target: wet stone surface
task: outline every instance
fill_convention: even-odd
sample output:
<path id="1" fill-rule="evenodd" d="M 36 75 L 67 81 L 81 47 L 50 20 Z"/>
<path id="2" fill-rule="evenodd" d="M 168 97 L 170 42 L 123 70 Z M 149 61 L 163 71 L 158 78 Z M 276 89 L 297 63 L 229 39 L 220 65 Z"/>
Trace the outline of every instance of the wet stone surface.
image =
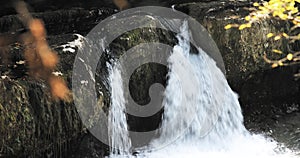
<path id="1" fill-rule="evenodd" d="M 294 78 L 293 74 L 298 72 L 299 66 L 272 69 L 262 60 L 260 52 L 271 50 L 283 43 L 270 43 L 267 47 L 263 42 L 263 35 L 268 31 L 273 32 L 280 31 L 270 22 L 265 22 L 257 25 L 252 29 L 243 31 L 222 29 L 226 24 L 234 22 L 234 19 L 224 18 L 224 14 L 228 17 L 237 14 L 246 14 L 242 11 L 236 12 L 249 4 L 243 3 L 200 2 L 202 3 L 188 3 L 177 5 L 178 10 L 184 11 L 199 20 L 208 30 L 219 47 L 225 62 L 227 79 L 233 90 L 239 94 L 246 127 L 253 132 L 266 134 L 285 144 L 292 149 L 300 149 L 300 126 L 299 122 L 300 118 L 299 108 L 300 104 L 300 81 Z M 108 154 L 108 147 L 97 140 L 83 128 L 73 103 L 69 104 L 61 102 L 53 102 L 49 97 L 49 90 L 44 81 L 35 81 L 27 75 L 27 70 L 24 64 L 15 63 L 24 60 L 23 53 L 23 46 L 14 41 L 1 45 L 0 52 L 1 61 L 0 68 L 1 76 L 7 76 L 0 79 L 0 140 L 4 140 L 0 145 L 0 156 L 14 156 L 18 155 L 29 156 L 25 153 L 32 153 L 32 157 L 56 156 L 61 157 L 65 156 L 78 157 L 102 157 Z M 79 38 L 74 33 L 85 35 L 98 23 L 106 17 L 116 12 L 114 7 L 104 9 L 85 6 L 89 9 L 81 8 L 66 9 L 59 11 L 50 7 L 47 12 L 33 14 L 44 20 L 49 35 L 47 40 L 53 49 L 57 51 L 61 59 L 57 71 L 62 73 L 64 77 L 71 86 L 72 66 L 78 48 L 70 46 L 64 47 L 60 46 Z M 168 39 L 172 42 L 173 37 L 159 31 L 148 33 L 143 30 L 136 30 L 115 41 L 112 47 L 117 52 L 142 41 L 158 41 Z M 2 36 L 15 37 L 26 31 L 14 15 L 0 17 L 0 31 Z M 152 69 L 146 66 L 143 70 L 144 74 L 154 71 L 167 71 L 163 68 Z M 146 95 L 141 92 L 137 96 L 140 102 L 147 100 Z M 129 121 L 137 127 L 145 122 L 131 119 Z M 147 83 L 151 83 L 156 78 L 144 76 Z M 109 93 L 104 100 L 107 105 L 109 104 Z M 126 41 L 126 37 L 131 37 L 138 40 Z M 174 1 L 170 1 L 165 4 L 170 5 Z M 142 38 L 142 34 L 146 35 L 147 39 Z M 161 77 L 157 77 L 160 81 L 164 82 Z M 148 128 L 154 128 L 152 123 Z M 160 120 L 156 117 L 156 123 Z M 18 32 L 16 35 L 11 32 Z"/>

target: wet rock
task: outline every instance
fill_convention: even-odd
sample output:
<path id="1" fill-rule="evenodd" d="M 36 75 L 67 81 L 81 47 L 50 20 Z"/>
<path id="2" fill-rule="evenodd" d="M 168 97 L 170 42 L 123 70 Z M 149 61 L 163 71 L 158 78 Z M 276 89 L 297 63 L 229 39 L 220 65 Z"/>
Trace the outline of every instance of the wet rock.
<path id="1" fill-rule="evenodd" d="M 248 2 L 211 2 L 209 3 L 195 3 L 181 4 L 175 7 L 179 10 L 182 10 L 202 23 L 207 29 L 218 46 L 223 58 L 225 65 L 227 78 L 230 85 L 240 96 L 240 100 L 245 114 L 251 113 L 252 109 L 258 110 L 263 109 L 267 112 L 268 110 L 260 106 L 263 104 L 270 105 L 274 103 L 277 105 L 294 102 L 299 103 L 299 99 L 295 99 L 300 95 L 299 88 L 300 82 L 293 77 L 294 74 L 298 72 L 299 68 L 297 65 L 273 69 L 270 65 L 265 62 L 263 58 L 264 54 L 267 54 L 269 58 L 278 59 L 280 56 L 272 52 L 272 49 L 278 49 L 288 52 L 288 45 L 286 40 L 274 41 L 267 40 L 266 35 L 270 32 L 276 33 L 283 32 L 289 28 L 289 24 L 287 23 L 270 20 L 260 22 L 252 26 L 251 28 L 242 30 L 234 29 L 225 30 L 224 27 L 228 24 L 241 23 L 245 22 L 240 18 L 236 19 L 236 16 L 244 17 L 248 11 L 242 8 L 251 6 Z M 292 45 L 296 49 L 300 47 L 296 45 Z M 283 108 L 281 105 L 278 109 Z"/>
<path id="2" fill-rule="evenodd" d="M 63 10 L 59 10 L 44 12 L 32 13 L 32 16 L 43 20 L 45 24 L 47 31 L 48 35 L 55 35 L 71 33 L 77 33 L 86 34 L 100 21 L 113 14 L 116 13 L 116 10 L 108 8 L 87 9 L 79 8 L 75 8 L 73 9 Z M 25 29 L 26 29 L 17 15 L 8 15 L 0 18 L 0 33 L 9 33 L 13 35 Z"/>
<path id="3" fill-rule="evenodd" d="M 113 9 L 117 9 L 111 0 L 92 1 L 74 0 L 70 1 L 64 0 L 25 0 L 25 1 L 29 8 L 29 11 L 33 13 L 36 12 L 44 12 L 60 10 L 66 9 L 79 8 L 88 9 L 95 8 L 108 7 Z M 0 4 L 1 8 L 0 9 L 0 16 L 2 16 L 16 14 L 15 9 L 15 2 L 17 1 L 1 1 Z"/>
<path id="4" fill-rule="evenodd" d="M 294 130 L 300 127 L 293 119 L 297 119 L 299 109 L 294 107 L 300 105 L 299 95 L 300 81 L 295 78 L 294 74 L 299 72 L 299 66 L 295 65 L 273 69 L 262 59 L 265 53 L 271 58 L 275 59 L 281 57 L 270 52 L 273 49 L 280 49 L 287 53 L 288 47 L 287 41 L 283 40 L 275 42 L 267 40 L 266 34 L 270 32 L 284 32 L 289 28 L 289 24 L 287 23 L 270 20 L 261 22 L 252 26 L 251 28 L 240 31 L 236 29 L 224 30 L 225 25 L 235 23 L 244 23 L 243 19 L 234 19 L 237 15 L 243 17 L 249 12 L 242 8 L 249 7 L 250 3 L 246 2 L 239 3 L 235 2 L 223 3 L 211 2 L 209 3 L 180 4 L 174 7 L 192 16 L 201 22 L 208 30 L 217 44 L 223 57 L 225 65 L 227 79 L 233 90 L 238 93 L 243 112 L 246 127 L 251 131 L 258 133 L 263 132 L 281 142 L 294 149 L 298 147 L 298 135 Z M 299 44 L 289 46 L 299 51 Z"/>
<path id="5" fill-rule="evenodd" d="M 68 145 L 81 131 L 83 127 L 79 118 L 73 105 L 61 102 L 55 102 L 51 99 L 49 91 L 45 83 L 22 78 L 16 80 L 12 80 L 8 79 L 0 79 L 0 86 L 1 95 L 0 104 L 0 121 L 1 127 L 0 131 L 1 147 L 1 152 L 2 156 L 18 156 L 22 157 L 27 156 L 35 156 L 40 157 L 44 154 L 49 154 L 47 151 L 51 152 L 53 156 L 59 156 L 63 154 L 63 152 L 68 150 Z"/>
<path id="6" fill-rule="evenodd" d="M 281 32 L 288 28 L 288 24 L 271 21 L 265 21 L 257 24 L 248 29 L 241 31 L 233 29 L 229 30 L 224 30 L 225 25 L 230 23 L 243 22 L 232 17 L 239 15 L 243 16 L 247 13 L 243 8 L 251 5 L 246 2 L 231 2 L 211 1 L 213 2 L 183 3 L 177 4 L 175 8 L 192 16 L 201 22 L 211 34 L 222 54 L 224 61 L 228 80 L 233 89 L 239 94 L 245 117 L 245 122 L 248 128 L 259 131 L 267 131 L 269 126 L 261 123 L 273 124 L 277 120 L 277 116 L 285 115 L 291 109 L 291 105 L 299 104 L 299 81 L 293 79 L 293 75 L 299 69 L 295 66 L 273 69 L 262 58 L 263 54 L 275 48 L 287 49 L 285 41 L 273 42 L 266 42 L 266 34 L 270 32 Z M 78 139 L 83 131 L 83 127 L 73 104 L 67 104 L 62 102 L 56 103 L 51 100 L 47 86 L 41 81 L 34 81 L 28 77 L 25 64 L 19 65 L 15 63 L 24 59 L 22 55 L 23 46 L 16 45 L 14 41 L 2 51 L 10 53 L 7 59 L 9 63 L 0 63 L 1 75 L 9 77 L 0 81 L 1 85 L 0 110 L 0 140 L 4 140 L 0 145 L 0 155 L 26 155 L 26 153 L 32 153 L 38 157 L 43 153 L 47 155 L 59 155 L 64 143 L 73 140 L 80 142 L 78 152 L 83 150 L 92 142 L 96 144 L 87 148 L 103 149 L 103 152 L 109 150 L 103 145 L 99 145 L 97 141 L 89 135 L 82 140 Z M 49 35 L 48 40 L 52 48 L 58 52 L 61 60 L 57 70 L 61 73 L 71 86 L 71 81 L 73 64 L 78 47 L 62 47 L 62 45 L 79 38 L 71 33 L 79 33 L 84 35 L 100 21 L 106 17 L 114 13 L 113 9 L 104 10 L 103 15 L 101 9 L 83 9 L 76 8 L 68 10 L 63 10 L 33 14 L 44 20 Z M 163 42 L 170 45 L 176 44 L 176 39 L 173 33 L 164 30 L 144 28 L 130 31 L 115 39 L 110 46 L 110 51 L 105 54 L 99 63 L 96 78 L 99 83 L 95 86 L 103 92 L 106 113 L 110 103 L 108 86 L 105 80 L 108 74 L 106 62 L 112 59 L 117 60 L 120 55 L 130 48 L 144 42 Z M 165 84 L 167 67 L 153 66 L 148 64 L 143 66 L 132 78 L 131 89 L 139 88 L 132 96 L 142 105 L 149 101 L 148 89 L 151 84 L 156 82 Z M 131 126 L 131 130 L 142 131 L 158 128 L 162 112 L 149 119 L 129 117 L 128 121 Z M 23 32 L 24 28 L 15 15 L 0 17 L 0 32 Z M 91 152 L 100 157 L 102 153 L 91 149 Z M 5 53 L 1 52 L 0 57 L 4 60 Z M 262 128 L 255 129 L 257 125 Z M 155 76 L 150 74 L 160 74 Z"/>

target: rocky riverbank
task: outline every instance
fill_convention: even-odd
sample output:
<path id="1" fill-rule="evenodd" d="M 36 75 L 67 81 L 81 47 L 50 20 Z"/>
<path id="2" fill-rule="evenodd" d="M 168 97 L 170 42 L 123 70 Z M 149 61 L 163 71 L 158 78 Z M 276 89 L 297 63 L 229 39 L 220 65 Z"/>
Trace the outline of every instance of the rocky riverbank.
<path id="1" fill-rule="evenodd" d="M 240 30 L 223 30 L 226 24 L 238 22 L 235 16 L 244 15 L 248 12 L 243 8 L 251 6 L 250 2 L 209 1 L 205 2 L 183 3 L 170 1 L 156 2 L 168 6 L 175 4 L 175 9 L 186 13 L 195 18 L 207 29 L 218 46 L 224 60 L 227 79 L 232 88 L 238 93 L 245 118 L 246 127 L 256 132 L 265 132 L 273 136 L 282 142 L 292 142 L 289 146 L 297 148 L 299 143 L 299 132 L 292 130 L 300 128 L 296 121 L 299 115 L 299 93 L 300 81 L 295 79 L 293 75 L 298 72 L 298 65 L 273 69 L 262 60 L 263 53 L 279 47 L 286 51 L 285 41 L 280 41 L 275 43 L 267 42 L 265 35 L 269 32 L 279 32 L 289 27 L 290 25 L 273 21 L 267 21 L 257 24 L 250 29 Z M 27 31 L 12 10 L 5 8 L 1 10 L 0 27 L 1 36 L 5 39 L 13 39 L 8 42 L 0 43 L 1 72 L 0 87 L 0 141 L 0 156 L 40 157 L 49 156 L 63 157 L 73 151 L 73 156 L 101 157 L 107 153 L 107 147 L 88 134 L 81 122 L 75 108 L 72 103 L 56 102 L 50 98 L 49 89 L 43 81 L 37 81 L 28 76 L 26 66 L 20 62 L 24 60 L 23 54 L 24 46 L 20 45 L 16 37 Z M 72 68 L 77 49 L 75 45 L 69 49 L 60 46 L 79 38 L 74 33 L 85 35 L 103 19 L 117 12 L 111 2 L 84 5 L 79 1 L 68 7 L 49 5 L 32 3 L 32 8 L 37 11 L 33 16 L 43 19 L 49 36 L 47 40 L 52 48 L 58 52 L 60 59 L 60 63 L 56 71 L 62 73 L 62 77 L 66 79 L 71 87 Z M 127 33 L 115 40 L 111 46 L 113 52 L 117 53 L 127 48 L 142 42 L 154 41 L 159 42 L 163 41 L 171 45 L 177 42 L 173 34 L 156 29 L 138 29 Z M 141 69 L 142 76 L 137 74 L 136 83 L 140 83 L 141 76 L 144 80 L 142 86 L 155 82 L 165 83 L 163 74 L 167 72 L 165 67 L 152 67 L 148 65 Z M 147 128 L 156 128 L 159 123 L 159 114 L 153 118 L 146 120 L 130 119 L 129 123 L 134 128 L 141 128 L 140 124 L 147 124 Z M 142 91 L 137 91 L 140 103 L 147 99 L 147 95 Z M 109 103 L 108 94 L 104 94 L 105 105 Z M 152 73 L 162 75 L 155 77 L 148 75 Z M 97 75 L 101 81 L 101 72 Z M 132 3 L 139 6 L 144 4 Z M 291 137 L 284 137 L 287 133 Z M 80 155 L 85 152 L 89 152 L 85 155 Z M 46 9 L 40 9 L 44 5 Z M 129 38 L 134 40 L 125 40 Z"/>

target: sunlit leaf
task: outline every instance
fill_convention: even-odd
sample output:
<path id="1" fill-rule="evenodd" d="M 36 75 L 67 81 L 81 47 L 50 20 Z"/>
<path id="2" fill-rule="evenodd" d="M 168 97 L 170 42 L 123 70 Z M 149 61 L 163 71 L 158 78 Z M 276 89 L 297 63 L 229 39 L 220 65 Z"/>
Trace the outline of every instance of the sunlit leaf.
<path id="1" fill-rule="evenodd" d="M 274 37 L 275 42 L 276 41 L 281 39 L 281 37 L 282 36 L 278 35 Z"/>
<path id="2" fill-rule="evenodd" d="M 286 37 L 284 38 L 289 38 L 289 36 L 285 33 L 282 34 L 282 36 Z"/>
<path id="3" fill-rule="evenodd" d="M 245 29 L 247 26 L 247 24 L 243 24 L 241 25 L 240 25 L 238 29 L 241 30 Z"/>
<path id="4" fill-rule="evenodd" d="M 260 4 L 256 2 L 252 4 L 254 5 L 252 6 L 258 7 L 259 5 Z"/>
<path id="5" fill-rule="evenodd" d="M 270 38 L 274 36 L 274 34 L 272 33 L 268 33 L 267 36 L 267 38 Z"/>
<path id="6" fill-rule="evenodd" d="M 271 67 L 274 68 L 278 67 L 278 64 L 277 63 L 273 63 Z"/>
<path id="7" fill-rule="evenodd" d="M 293 54 L 289 53 L 286 58 L 290 61 L 293 59 Z"/>
<path id="8" fill-rule="evenodd" d="M 273 49 L 272 52 L 280 54 L 284 53 L 283 52 L 279 50 L 275 49 Z"/>
<path id="9" fill-rule="evenodd" d="M 224 27 L 226 30 L 232 28 L 232 26 L 233 25 L 229 24 Z"/>
<path id="10" fill-rule="evenodd" d="M 250 21 L 250 16 L 246 16 L 245 19 L 246 21 Z"/>

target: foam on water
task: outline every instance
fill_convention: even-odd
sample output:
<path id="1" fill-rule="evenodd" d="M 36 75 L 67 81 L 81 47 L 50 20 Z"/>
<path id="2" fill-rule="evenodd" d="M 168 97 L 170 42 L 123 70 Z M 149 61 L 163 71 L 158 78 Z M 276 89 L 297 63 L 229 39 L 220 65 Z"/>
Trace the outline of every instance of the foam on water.
<path id="1" fill-rule="evenodd" d="M 180 158 L 184 157 L 227 158 L 243 157 L 250 158 L 288 158 L 295 157 L 293 153 L 287 149 L 279 148 L 278 143 L 270 139 L 260 135 L 255 135 L 248 132 L 243 125 L 243 118 L 237 95 L 230 88 L 224 75 L 216 65 L 215 61 L 208 56 L 204 51 L 199 48 L 197 54 L 191 54 L 190 51 L 188 26 L 185 22 L 177 37 L 179 41 L 178 45 L 174 46 L 173 51 L 168 61 L 170 70 L 168 74 L 168 81 L 163 102 L 164 106 L 164 112 L 159 137 L 151 142 L 147 150 L 140 151 L 135 157 L 149 157 L 158 158 L 167 157 Z M 122 79 L 118 68 L 112 68 L 110 78 L 112 85 L 112 106 L 110 110 L 111 117 L 110 123 L 114 128 L 111 136 L 112 143 L 112 147 L 119 147 L 116 145 L 122 145 L 129 152 L 131 144 L 127 133 L 122 133 L 118 132 L 119 128 L 127 128 L 126 118 L 124 113 L 125 107 L 125 101 L 122 90 Z M 123 157 L 125 156 L 114 153 L 110 156 L 117 157 Z M 170 144 L 166 144 L 167 140 L 177 138 Z"/>
<path id="2" fill-rule="evenodd" d="M 119 70 L 116 65 L 113 69 L 109 64 L 110 75 L 109 73 L 109 82 L 111 86 L 111 104 L 109 112 L 108 121 L 108 127 L 109 137 L 110 135 L 109 141 L 111 149 L 111 154 L 128 155 L 131 145 L 131 139 L 130 141 L 128 130 L 128 126 L 126 121 L 125 108 L 125 104 L 126 102 L 124 98 L 123 86 L 122 81 L 121 74 L 120 70 Z M 121 149 L 122 150 L 117 150 L 117 149 Z"/>

